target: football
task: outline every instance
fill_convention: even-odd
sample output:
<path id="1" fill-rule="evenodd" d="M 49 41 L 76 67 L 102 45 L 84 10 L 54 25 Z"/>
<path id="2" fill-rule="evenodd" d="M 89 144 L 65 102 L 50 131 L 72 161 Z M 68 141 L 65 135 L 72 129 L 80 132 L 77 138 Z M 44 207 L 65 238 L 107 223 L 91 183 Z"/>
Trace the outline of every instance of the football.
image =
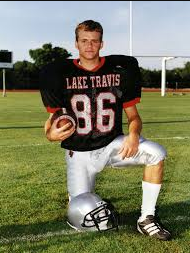
<path id="1" fill-rule="evenodd" d="M 69 129 L 73 127 L 74 126 L 76 126 L 76 122 L 72 114 L 71 116 L 71 113 L 68 113 L 65 108 L 62 108 L 58 110 L 52 115 L 51 119 L 51 123 L 52 125 L 54 121 L 57 120 L 57 128 L 59 128 L 67 124 L 67 123 L 71 123 L 71 125 L 67 128 Z"/>

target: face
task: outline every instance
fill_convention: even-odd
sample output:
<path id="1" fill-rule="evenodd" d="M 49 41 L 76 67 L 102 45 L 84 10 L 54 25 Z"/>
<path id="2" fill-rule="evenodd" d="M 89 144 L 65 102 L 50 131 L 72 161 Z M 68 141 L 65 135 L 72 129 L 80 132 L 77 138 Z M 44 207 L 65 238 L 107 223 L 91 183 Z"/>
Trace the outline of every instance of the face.
<path id="1" fill-rule="evenodd" d="M 80 30 L 78 34 L 78 41 L 75 42 L 75 45 L 78 50 L 79 50 L 79 54 L 80 58 L 83 58 L 87 60 L 93 60 L 97 58 L 99 58 L 99 52 L 102 47 L 103 47 L 103 43 L 104 42 L 100 41 L 100 33 L 95 31 L 88 31 Z"/>

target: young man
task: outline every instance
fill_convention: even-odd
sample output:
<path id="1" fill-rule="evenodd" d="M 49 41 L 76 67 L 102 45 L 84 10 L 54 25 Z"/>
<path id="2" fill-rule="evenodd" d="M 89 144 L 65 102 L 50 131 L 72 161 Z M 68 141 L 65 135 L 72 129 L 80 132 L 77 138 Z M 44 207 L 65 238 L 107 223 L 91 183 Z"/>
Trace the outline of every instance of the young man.
<path id="1" fill-rule="evenodd" d="M 163 177 L 163 166 L 166 153 L 165 149 L 158 144 L 144 139 L 140 135 L 142 127 L 142 122 L 137 110 L 136 105 L 140 100 L 141 93 L 140 82 L 140 73 L 137 60 L 133 57 L 121 55 L 112 55 L 104 57 L 100 57 L 99 53 L 103 46 L 102 36 L 104 31 L 99 23 L 92 20 L 88 20 L 81 23 L 75 29 L 76 37 L 75 45 L 79 52 L 79 59 L 67 59 L 64 61 L 56 61 L 43 69 L 41 75 L 41 91 L 42 99 L 50 115 L 49 119 L 45 122 L 45 132 L 49 141 L 61 141 L 61 147 L 66 149 L 67 175 L 68 192 L 71 199 L 79 194 L 87 192 L 93 192 L 95 184 L 95 180 L 96 174 L 102 170 L 105 166 L 122 167 L 129 165 L 143 164 L 146 165 L 144 171 L 142 185 L 143 194 L 142 198 L 141 215 L 137 222 L 138 231 L 149 236 L 155 237 L 161 240 L 168 240 L 171 234 L 166 230 L 156 221 L 155 214 L 155 207 L 160 190 Z M 64 108 L 74 113 L 77 119 L 77 126 L 69 129 L 69 123 L 61 128 L 56 128 L 56 120 L 52 125 L 50 120 L 53 113 L 60 108 Z M 124 136 L 122 128 L 122 113 L 123 109 L 127 117 L 128 123 L 128 135 Z"/>

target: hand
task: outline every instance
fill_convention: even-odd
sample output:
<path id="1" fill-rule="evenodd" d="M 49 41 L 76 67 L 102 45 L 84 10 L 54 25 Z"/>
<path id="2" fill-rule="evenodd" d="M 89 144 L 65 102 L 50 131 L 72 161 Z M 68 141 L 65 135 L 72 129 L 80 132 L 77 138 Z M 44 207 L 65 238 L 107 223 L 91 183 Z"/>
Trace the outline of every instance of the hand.
<path id="1" fill-rule="evenodd" d="M 128 158 L 133 156 L 138 152 L 139 140 L 139 135 L 135 133 L 133 133 L 129 134 L 129 135 L 125 137 L 124 141 L 119 151 L 118 150 L 118 154 L 120 154 L 122 158 L 123 159 Z"/>
<path id="2" fill-rule="evenodd" d="M 57 128 L 57 123 L 59 119 L 56 119 L 46 133 L 46 137 L 47 135 L 48 140 L 53 141 L 63 141 L 71 136 L 75 131 L 75 127 L 73 126 L 72 128 L 68 129 L 69 128 L 71 123 L 67 123 L 67 124 L 59 128 Z"/>

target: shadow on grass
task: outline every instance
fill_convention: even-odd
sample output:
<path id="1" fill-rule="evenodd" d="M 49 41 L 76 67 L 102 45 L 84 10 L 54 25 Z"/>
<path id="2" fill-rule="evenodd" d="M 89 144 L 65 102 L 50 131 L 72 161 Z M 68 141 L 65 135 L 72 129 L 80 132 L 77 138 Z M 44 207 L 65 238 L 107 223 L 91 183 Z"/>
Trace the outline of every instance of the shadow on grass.
<path id="1" fill-rule="evenodd" d="M 157 206 L 156 211 L 156 217 L 158 217 L 158 222 L 163 225 L 163 227 L 170 231 L 173 239 L 178 239 L 181 237 L 183 237 L 183 233 L 188 229 L 190 230 L 190 202 L 177 202 L 179 203 L 175 203 L 167 205 L 163 205 Z M 134 233 L 135 230 L 138 234 L 136 227 L 137 221 L 140 215 L 140 210 L 135 210 L 131 212 L 121 213 L 120 212 L 118 216 L 118 220 L 120 227 L 124 226 L 128 232 L 133 233 Z"/>
<path id="2" fill-rule="evenodd" d="M 30 238 L 36 241 L 47 239 L 52 236 L 61 236 L 65 237 L 77 234 L 79 234 L 79 232 L 72 230 L 66 223 L 66 217 L 59 217 L 58 219 L 46 222 L 41 222 L 33 224 L 24 225 L 16 224 L 9 225 L 0 227 L 0 238 L 1 244 L 7 244 L 15 241 L 19 241 L 20 237 L 21 239 L 20 241 L 30 241 Z M 165 228 L 169 230 L 172 234 L 172 239 L 178 239 L 183 237 L 183 233 L 190 228 L 190 202 L 180 202 L 171 204 L 168 205 L 164 205 L 157 207 L 157 215 L 159 215 L 161 223 L 163 224 Z M 119 213 L 118 212 L 119 233 L 137 234 L 136 223 L 139 216 L 139 210 L 135 210 L 131 212 Z M 84 234 L 89 234 L 87 233 L 81 233 Z"/>
<path id="3" fill-rule="evenodd" d="M 6 126 L 4 127 L 0 127 L 0 130 L 4 130 L 5 128 L 5 130 L 12 129 L 21 129 L 19 130 L 26 129 L 41 128 L 43 128 L 43 126 Z"/>

